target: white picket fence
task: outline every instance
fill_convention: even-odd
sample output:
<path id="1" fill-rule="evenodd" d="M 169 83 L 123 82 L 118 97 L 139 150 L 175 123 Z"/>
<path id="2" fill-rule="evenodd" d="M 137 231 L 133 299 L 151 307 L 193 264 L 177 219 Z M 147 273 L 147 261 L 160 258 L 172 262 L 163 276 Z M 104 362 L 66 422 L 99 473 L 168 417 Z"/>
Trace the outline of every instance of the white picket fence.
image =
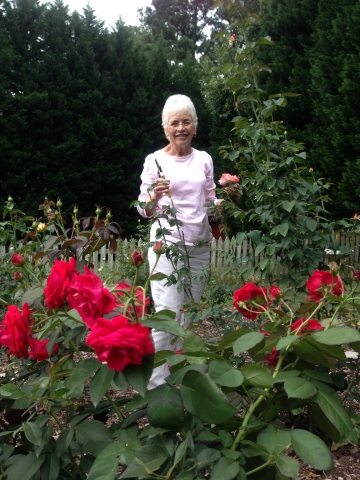
<path id="1" fill-rule="evenodd" d="M 246 239 L 239 246 L 234 238 L 230 238 L 215 240 L 214 238 L 211 243 L 211 251 L 210 260 L 211 270 L 218 273 L 222 272 L 225 268 L 232 269 L 232 263 L 227 262 L 231 253 L 231 259 L 244 267 L 249 267 L 258 265 L 262 258 L 261 253 L 253 259 L 252 247 L 251 243 Z M 133 250 L 137 249 L 141 251 L 146 248 L 146 243 L 140 239 L 138 240 L 133 239 L 129 240 L 126 239 L 119 242 L 118 250 L 116 254 L 111 254 L 105 245 L 98 251 L 93 254 L 91 261 L 94 265 L 95 271 L 102 267 L 111 270 L 114 266 L 116 255 L 126 258 L 130 255 Z M 346 258 L 346 263 L 358 268 L 360 259 L 360 237 L 356 236 L 348 237 L 344 235 L 340 237 L 339 242 L 341 246 L 346 246 L 352 251 Z M 341 256 L 326 255 L 324 251 L 324 264 L 336 258 L 339 259 Z M 0 246 L 0 259 L 4 254 L 10 251 L 4 247 Z"/>

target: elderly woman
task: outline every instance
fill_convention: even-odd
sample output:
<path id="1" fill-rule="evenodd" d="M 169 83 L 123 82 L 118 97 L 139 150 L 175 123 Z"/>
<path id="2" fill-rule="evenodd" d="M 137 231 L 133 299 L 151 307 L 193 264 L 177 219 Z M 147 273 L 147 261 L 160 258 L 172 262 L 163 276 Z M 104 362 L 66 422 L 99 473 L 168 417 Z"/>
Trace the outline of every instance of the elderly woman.
<path id="1" fill-rule="evenodd" d="M 163 218 L 158 219 L 151 225 L 150 240 L 155 242 L 157 230 L 161 228 L 169 231 L 161 239 L 168 245 L 183 242 L 179 246 L 183 259 L 178 261 L 177 268 L 190 267 L 192 276 L 208 265 L 210 253 L 209 242 L 212 238 L 208 218 L 206 202 L 212 201 L 216 202 L 212 159 L 206 152 L 196 150 L 191 146 L 192 138 L 196 135 L 197 125 L 197 117 L 195 108 L 189 97 L 182 95 L 173 95 L 167 99 L 162 114 L 162 126 L 169 142 L 167 146 L 146 157 L 141 178 L 142 182 L 139 201 L 149 203 L 145 209 L 138 207 L 139 213 L 145 217 L 152 217 L 155 212 L 161 212 L 163 206 L 174 206 L 177 211 L 176 216 L 181 225 L 178 229 Z M 185 327 L 182 305 L 192 300 L 199 303 L 205 284 L 185 279 L 186 288 L 178 289 L 178 285 L 166 285 L 167 281 L 151 281 L 151 289 L 156 311 L 168 309 L 176 313 L 176 322 Z M 152 334 L 156 350 L 177 350 L 182 348 L 182 342 L 172 342 L 173 336 L 165 332 L 153 330 Z M 154 388 L 164 382 L 165 377 L 169 374 L 167 364 L 155 369 L 148 388 Z M 155 271 L 170 275 L 174 272 L 173 263 L 161 254 Z M 156 255 L 151 247 L 148 253 L 150 272 L 156 261 Z M 157 165 L 160 166 L 161 177 Z M 154 189 L 149 188 L 155 184 Z"/>

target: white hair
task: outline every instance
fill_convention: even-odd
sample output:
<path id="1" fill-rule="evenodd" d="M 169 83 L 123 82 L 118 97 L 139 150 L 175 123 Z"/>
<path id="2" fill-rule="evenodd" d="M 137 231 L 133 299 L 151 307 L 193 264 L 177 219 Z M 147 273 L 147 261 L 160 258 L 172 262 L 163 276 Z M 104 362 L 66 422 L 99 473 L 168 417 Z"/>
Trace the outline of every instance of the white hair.
<path id="1" fill-rule="evenodd" d="M 162 124 L 163 128 L 166 128 L 168 124 L 169 115 L 178 113 L 183 112 L 190 115 L 194 124 L 196 130 L 197 126 L 198 120 L 195 107 L 193 103 L 190 98 L 184 95 L 177 94 L 170 96 L 166 101 L 162 113 Z"/>

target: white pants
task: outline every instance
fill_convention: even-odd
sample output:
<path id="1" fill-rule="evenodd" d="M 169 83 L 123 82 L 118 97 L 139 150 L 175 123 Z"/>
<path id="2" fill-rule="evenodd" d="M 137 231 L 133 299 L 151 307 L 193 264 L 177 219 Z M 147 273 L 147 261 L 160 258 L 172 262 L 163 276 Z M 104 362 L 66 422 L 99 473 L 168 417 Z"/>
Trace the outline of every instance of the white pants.
<path id="1" fill-rule="evenodd" d="M 183 304 L 191 300 L 185 290 L 178 292 L 177 290 L 178 284 L 172 285 L 166 285 L 167 279 L 159 281 L 151 281 L 151 290 L 156 312 L 166 309 L 173 311 L 176 315 L 175 320 L 182 326 L 186 326 L 183 310 L 182 312 Z M 190 259 L 190 269 L 192 276 L 201 269 L 208 267 L 210 258 L 210 251 L 209 246 L 189 247 L 187 249 Z M 152 335 L 155 347 L 155 351 L 166 350 L 177 350 L 182 349 L 182 340 L 178 338 L 176 342 L 172 343 L 174 336 L 168 333 L 153 328 Z M 165 364 L 155 368 L 147 388 L 151 389 L 166 382 L 165 379 L 169 374 L 168 366 L 166 362 Z M 164 254 L 161 255 L 153 273 L 160 272 L 170 276 L 174 271 L 173 265 Z M 193 301 L 199 304 L 206 283 L 196 283 L 191 279 L 191 292 Z M 156 256 L 151 247 L 148 252 L 149 267 L 151 272 L 156 260 Z M 177 265 L 177 269 L 189 266 L 179 261 Z M 189 283 L 187 278 L 181 282 Z M 183 247 L 180 248 L 184 255 Z"/>

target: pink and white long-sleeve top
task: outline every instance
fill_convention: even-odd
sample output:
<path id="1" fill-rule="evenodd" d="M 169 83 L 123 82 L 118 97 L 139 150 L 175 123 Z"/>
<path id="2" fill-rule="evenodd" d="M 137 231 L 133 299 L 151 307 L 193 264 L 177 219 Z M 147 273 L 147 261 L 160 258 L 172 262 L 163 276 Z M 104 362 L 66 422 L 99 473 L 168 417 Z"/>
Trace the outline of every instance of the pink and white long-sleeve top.
<path id="1" fill-rule="evenodd" d="M 157 204 L 156 211 L 161 212 L 162 206 L 167 205 L 172 206 L 171 199 L 177 211 L 176 215 L 178 220 L 184 225 L 180 228 L 183 232 L 186 244 L 191 245 L 200 241 L 210 241 L 212 237 L 208 220 L 208 209 L 204 205 L 209 201 L 216 201 L 215 184 L 213 178 L 213 160 L 206 152 L 194 149 L 190 155 L 183 157 L 171 156 L 160 150 L 146 157 L 141 178 L 142 182 L 140 190 L 139 201 L 146 201 L 149 197 L 148 189 L 153 184 L 159 176 L 157 172 L 156 159 L 161 167 L 165 177 L 170 183 L 171 198 L 164 194 Z M 171 231 L 171 235 L 166 235 L 165 239 L 168 243 L 181 241 L 176 226 L 170 226 L 167 220 L 160 218 L 161 227 Z M 154 242 L 157 230 L 160 226 L 156 220 L 151 227 L 150 240 Z M 147 217 L 144 209 L 137 207 L 138 211 L 143 217 Z"/>

